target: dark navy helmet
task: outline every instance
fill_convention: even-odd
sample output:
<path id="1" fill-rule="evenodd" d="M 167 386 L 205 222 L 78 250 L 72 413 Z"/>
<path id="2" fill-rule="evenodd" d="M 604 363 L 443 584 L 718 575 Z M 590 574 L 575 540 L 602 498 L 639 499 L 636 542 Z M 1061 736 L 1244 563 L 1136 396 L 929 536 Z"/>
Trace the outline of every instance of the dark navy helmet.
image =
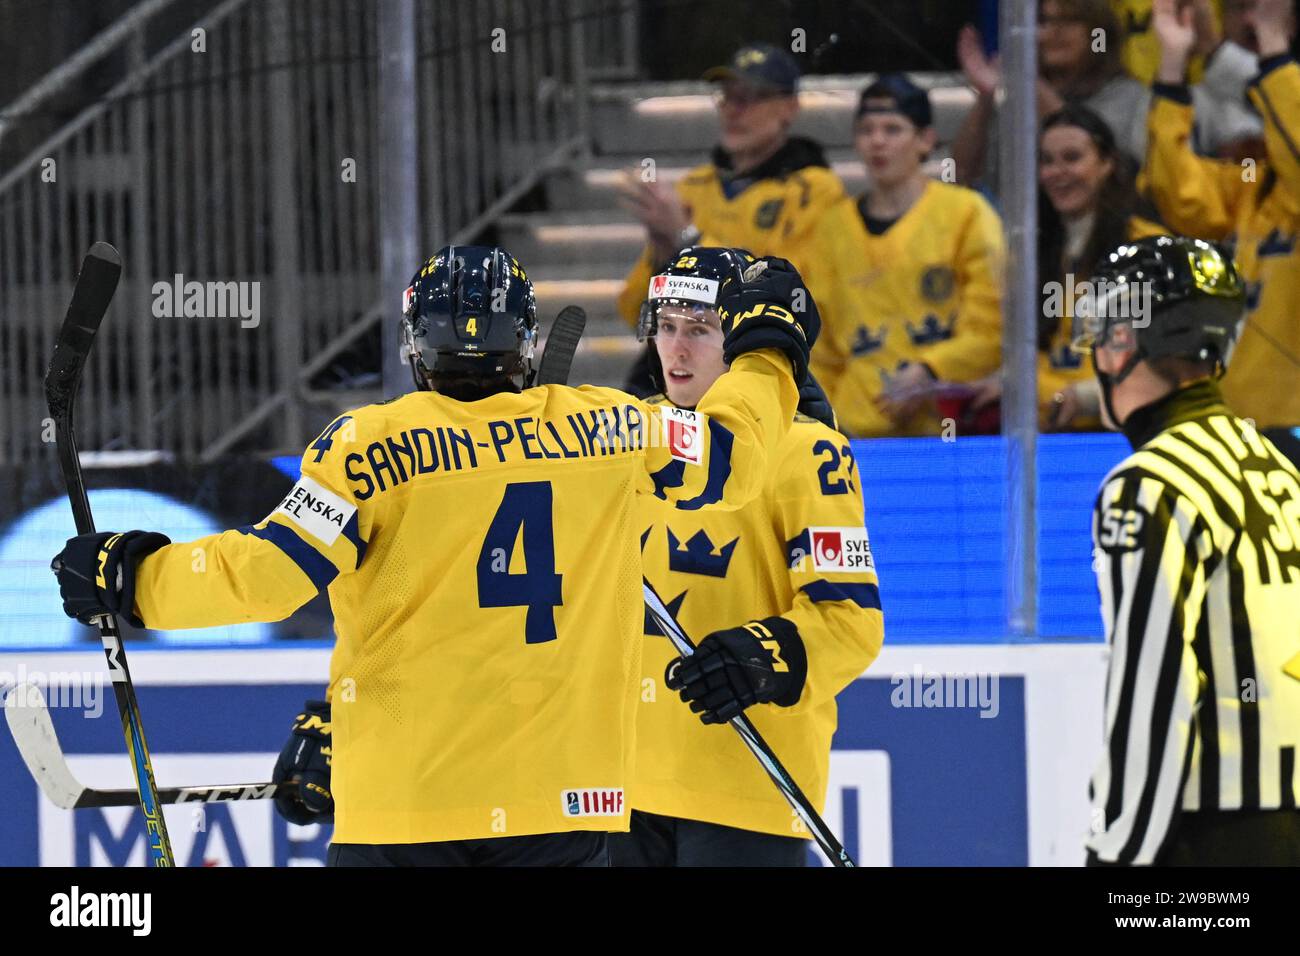
<path id="1" fill-rule="evenodd" d="M 721 247 L 691 246 L 679 251 L 666 269 L 651 278 L 646 298 L 641 307 L 637 330 L 638 340 L 652 339 L 657 333 L 660 310 L 668 306 L 691 313 L 701 322 L 716 316 L 720 290 L 728 279 L 740 279 L 746 267 L 756 260 L 745 250 Z M 656 349 L 652 346 L 648 351 L 647 362 L 649 377 L 657 390 L 664 391 L 663 369 Z"/>
<path id="2" fill-rule="evenodd" d="M 1132 329 L 1137 351 L 1131 364 L 1146 358 L 1176 357 L 1212 362 L 1222 370 L 1228 363 L 1245 312 L 1245 286 L 1230 256 L 1213 243 L 1185 237 L 1159 236 L 1123 243 L 1102 258 L 1090 279 L 1091 293 L 1076 303 L 1073 348 L 1082 352 L 1106 343 L 1116 325 L 1126 325 Z"/>
<path id="3" fill-rule="evenodd" d="M 690 246 L 679 251 L 666 269 L 651 278 L 646 299 L 642 305 L 637 330 L 638 339 L 644 340 L 653 337 L 657 331 L 659 310 L 666 305 L 689 309 L 701 316 L 716 311 L 722 285 L 729 278 L 740 279 L 746 267 L 755 260 L 753 256 L 741 249 L 703 246 Z"/>
<path id="4" fill-rule="evenodd" d="M 516 259 L 502 248 L 486 246 L 447 246 L 430 258 L 412 279 L 403 299 L 403 358 L 409 363 L 417 389 L 433 390 L 435 377 L 481 379 L 512 378 L 522 387 L 530 385 L 534 374 L 533 361 L 538 325 L 533 285 Z"/>

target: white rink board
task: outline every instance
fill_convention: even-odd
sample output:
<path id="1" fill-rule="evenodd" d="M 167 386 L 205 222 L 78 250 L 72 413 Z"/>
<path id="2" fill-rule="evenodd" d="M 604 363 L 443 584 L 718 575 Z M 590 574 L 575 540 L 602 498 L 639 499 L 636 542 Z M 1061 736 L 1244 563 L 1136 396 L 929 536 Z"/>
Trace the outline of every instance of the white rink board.
<path id="1" fill-rule="evenodd" d="M 1100 643 L 989 645 L 888 645 L 868 674 L 871 681 L 889 681 L 895 674 L 979 674 L 1024 678 L 1024 744 L 1027 857 L 1030 865 L 1080 865 L 1088 816 L 1087 779 L 1100 752 L 1105 649 Z M 318 647 L 306 649 L 130 650 L 130 667 L 140 687 L 246 687 L 245 694 L 298 692 L 294 685 L 324 685 L 330 651 Z M 899 809 L 890 803 L 897 763 L 886 750 L 837 749 L 833 751 L 826 820 L 837 833 L 844 833 L 841 794 L 856 790 L 855 828 L 862 865 L 890 865 L 896 852 L 891 826 Z M 190 806 L 169 808 L 167 818 L 180 863 L 189 860 L 196 839 L 203 839 L 196 863 L 221 866 L 241 858 L 248 866 L 272 863 L 273 808 L 269 800 L 228 806 L 229 818 L 199 837 L 201 820 Z M 157 778 L 165 784 L 251 782 L 268 779 L 277 749 L 272 744 L 243 751 L 234 740 L 220 752 L 153 752 Z M 75 861 L 73 813 L 27 796 L 31 819 L 9 820 L 15 836 L 10 840 L 0 833 L 0 864 L 72 865 Z M 0 655 L 0 682 L 24 673 L 103 673 L 102 653 L 90 651 Z M 71 770 L 88 785 L 131 787 L 125 754 L 69 752 Z M 92 835 L 81 834 L 82 855 L 94 863 L 109 862 L 95 841 L 117 837 L 134 811 L 118 807 L 104 812 Z M 221 719 L 220 715 L 152 712 L 144 708 L 145 731 L 162 722 Z M 38 833 L 38 859 L 26 860 L 16 848 L 25 845 L 22 830 L 30 827 Z M 11 788 L 36 788 L 24 771 L 0 783 L 0 795 Z M 143 847 L 117 848 L 118 863 L 143 863 Z M 116 721 L 111 689 L 103 687 L 105 718 Z M 286 734 L 291 712 L 310 689 L 284 708 L 283 729 Z M 238 849 L 226 846 L 226 833 L 234 825 Z M 272 727 L 264 739 L 281 739 L 281 727 Z M 979 786 L 996 788 L 1006 783 L 992 778 Z M 294 858 L 290 865 L 310 865 L 314 860 Z"/>

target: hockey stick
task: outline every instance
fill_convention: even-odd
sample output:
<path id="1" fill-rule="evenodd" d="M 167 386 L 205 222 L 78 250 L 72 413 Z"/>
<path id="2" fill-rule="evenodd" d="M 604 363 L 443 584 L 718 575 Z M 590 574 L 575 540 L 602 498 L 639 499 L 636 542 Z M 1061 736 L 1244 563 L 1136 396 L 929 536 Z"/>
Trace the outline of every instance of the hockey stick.
<path id="1" fill-rule="evenodd" d="M 44 382 L 47 405 L 54 423 L 58 457 L 79 535 L 95 531 L 76 447 L 73 426 L 73 415 L 79 382 L 96 334 L 109 306 L 121 275 L 121 258 L 115 249 L 105 242 L 96 242 L 85 255 L 64 321 L 56 339 L 55 348 Z M 149 855 L 154 867 L 173 867 L 174 859 L 159 800 L 138 704 L 116 618 L 110 614 L 96 618 L 109 669 L 128 752 L 136 780 L 136 787 L 149 838 Z"/>
<path id="2" fill-rule="evenodd" d="M 535 385 L 567 384 L 572 363 L 579 341 L 585 329 L 586 313 L 579 307 L 570 305 L 564 308 L 553 322 L 547 338 L 544 352 L 539 364 Z"/>
<path id="3" fill-rule="evenodd" d="M 741 713 L 729 721 L 786 799 L 808 828 L 816 841 L 833 865 L 840 867 L 855 867 L 856 865 L 835 835 L 826 824 L 746 715 Z M 663 632 L 682 656 L 689 656 L 695 652 L 695 646 L 649 582 L 643 579 L 643 595 L 646 606 Z"/>
<path id="4" fill-rule="evenodd" d="M 97 789 L 86 787 L 72 774 L 56 734 L 43 694 L 38 686 L 28 683 L 15 686 L 5 701 L 6 719 L 19 753 L 43 793 L 57 806 L 64 809 L 80 809 L 94 807 L 132 806 L 139 803 L 139 795 L 134 789 Z M 296 782 L 284 784 L 263 783 L 167 788 L 158 791 L 157 800 L 160 805 L 196 802 L 223 802 L 272 799 L 282 790 L 296 787 Z"/>

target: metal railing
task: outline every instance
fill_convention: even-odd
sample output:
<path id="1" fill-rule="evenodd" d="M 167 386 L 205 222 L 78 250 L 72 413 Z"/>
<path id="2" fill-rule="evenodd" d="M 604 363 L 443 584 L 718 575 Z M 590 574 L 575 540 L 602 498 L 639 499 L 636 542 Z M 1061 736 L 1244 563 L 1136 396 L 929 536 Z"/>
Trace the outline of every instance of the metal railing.
<path id="1" fill-rule="evenodd" d="M 80 256 L 94 239 L 118 245 L 125 263 L 123 280 L 87 371 L 78 429 L 83 449 L 160 449 L 184 457 L 211 457 L 234 448 L 299 449 L 308 438 L 299 400 L 309 378 L 383 318 L 395 318 L 398 291 L 378 288 L 379 110 L 403 109 L 418 129 L 420 244 L 430 251 L 452 238 L 464 242 L 536 184 L 547 170 L 582 157 L 587 141 L 587 56 L 597 49 L 602 70 L 632 63 L 634 52 L 609 38 L 635 43 L 634 3 L 620 0 L 419 0 L 417 103 L 380 103 L 377 89 L 376 4 L 362 0 L 226 0 L 154 57 L 145 60 L 143 19 L 117 37 L 133 58 L 128 78 L 0 178 L 0 461 L 32 460 L 42 455 L 45 419 L 40 383 Z"/>

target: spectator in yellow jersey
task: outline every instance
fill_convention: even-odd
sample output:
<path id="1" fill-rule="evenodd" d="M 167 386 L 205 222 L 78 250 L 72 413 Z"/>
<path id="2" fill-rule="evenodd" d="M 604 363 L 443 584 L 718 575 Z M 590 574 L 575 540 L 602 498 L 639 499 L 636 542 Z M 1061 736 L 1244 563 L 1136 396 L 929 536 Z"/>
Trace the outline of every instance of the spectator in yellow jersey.
<path id="1" fill-rule="evenodd" d="M 758 499 L 724 517 L 673 508 L 671 502 L 648 498 L 641 509 L 643 571 L 699 645 L 697 653 L 666 677 L 677 653 L 649 620 L 639 679 L 635 770 L 628 796 L 633 809 L 630 833 L 611 834 L 610 851 L 614 865 L 669 866 L 802 866 L 810 845 L 807 832 L 737 735 L 729 727 L 713 726 L 744 709 L 820 813 L 826 794 L 831 737 L 836 726 L 836 695 L 867 668 L 881 649 L 883 627 L 878 588 L 864 524 L 864 504 L 848 439 L 809 413 L 832 419 L 826 407 L 817 412 L 805 396 L 790 431 L 772 459 L 768 481 Z M 743 263 L 732 249 L 687 248 L 654 284 L 641 331 L 653 337 L 652 374 L 663 393 L 647 400 L 652 405 L 691 410 L 724 372 L 723 339 L 715 298 L 719 285 Z"/>
<path id="2" fill-rule="evenodd" d="M 1096 113 L 1083 106 L 1069 106 L 1046 118 L 1039 139 L 1040 204 L 1038 258 L 1042 300 L 1039 318 L 1038 389 L 1041 427 L 1048 429 L 1099 427 L 1093 375 L 1084 358 L 1070 348 L 1074 303 L 1081 294 L 1101 254 L 1126 240 L 1162 234 L 1162 226 L 1135 213 L 1140 202 L 1109 126 Z M 976 407 L 992 402 L 1002 394 L 1000 373 L 980 384 Z"/>
<path id="3" fill-rule="evenodd" d="M 930 401 L 937 382 L 974 382 L 998 366 L 1000 359 L 1000 311 L 1004 244 L 1000 220 L 984 198 L 972 190 L 928 178 L 921 165 L 936 143 L 928 94 L 901 74 L 887 74 L 868 87 L 861 96 L 856 119 L 855 148 L 868 170 L 872 186 L 862 197 L 841 199 L 816 226 L 811 261 L 803 271 L 823 316 L 823 332 L 813 353 L 814 372 L 828 393 L 846 433 L 857 436 L 938 434 L 941 426 Z"/>
<path id="4" fill-rule="evenodd" d="M 1041 0 L 1038 13 L 1038 77 L 1036 105 L 1040 120 L 1068 105 L 1084 105 L 1096 112 L 1110 127 L 1121 153 L 1135 170 L 1145 156 L 1148 142 L 1144 118 L 1151 94 L 1146 81 L 1138 81 L 1124 69 L 1131 51 L 1122 22 L 1145 24 L 1140 9 L 1143 0 L 1122 3 L 1117 0 Z M 1239 140 L 1257 135 L 1259 122 L 1242 103 L 1245 85 L 1255 70 L 1251 56 L 1237 45 L 1222 43 L 1224 36 L 1206 0 L 1195 0 L 1202 26 L 1197 41 L 1213 54 L 1193 91 L 1199 112 L 1194 146 L 1209 155 L 1231 148 Z M 996 127 L 996 96 L 1002 77 L 996 60 L 986 56 L 976 29 L 968 25 L 959 36 L 958 59 L 977 98 L 952 146 L 959 182 L 997 188 L 996 153 L 990 134 Z M 1224 24 L 1231 37 L 1242 38 L 1234 20 Z"/>
<path id="5" fill-rule="evenodd" d="M 802 272 L 811 228 L 824 211 L 844 194 L 842 184 L 829 168 L 820 145 L 810 139 L 789 135 L 798 111 L 799 68 L 791 53 L 761 43 L 740 48 L 726 65 L 710 69 L 704 77 L 716 84 L 720 138 L 709 163 L 693 168 L 675 184 L 644 181 L 632 174 L 623 189 L 625 204 L 647 228 L 647 244 L 618 299 L 618 311 L 630 325 L 635 324 L 651 275 L 664 265 L 683 247 L 696 243 L 743 248 L 758 256 L 775 255 L 788 259 Z M 633 385 L 644 375 L 634 370 Z"/>
<path id="6" fill-rule="evenodd" d="M 1250 17 L 1259 55 L 1259 74 L 1250 87 L 1250 97 L 1264 121 L 1264 154 L 1236 164 L 1195 157 L 1188 141 L 1194 113 L 1183 78 L 1195 31 L 1188 15 L 1169 0 L 1155 0 L 1153 28 L 1161 43 L 1161 65 L 1149 119 L 1151 149 L 1142 182 L 1171 229 L 1206 239 L 1234 239 L 1238 268 L 1247 285 L 1247 313 L 1232 362 L 1222 384 L 1224 395 L 1237 414 L 1254 421 L 1259 428 L 1300 425 L 1300 330 L 1300 260 L 1296 243 L 1300 225 L 1300 68 L 1287 52 L 1296 27 L 1292 0 L 1257 0 Z"/>
<path id="7" fill-rule="evenodd" d="M 1148 84 L 1154 81 L 1158 67 L 1160 50 L 1158 41 L 1152 29 L 1152 0 L 1110 0 L 1111 7 L 1120 22 L 1124 35 L 1121 57 L 1126 71 L 1141 83 Z M 1191 66 L 1193 78 L 1198 79 L 1204 74 L 1209 60 L 1213 57 L 1223 30 L 1224 3 L 1220 0 L 1182 0 L 1193 12 L 1196 35 Z M 1229 0 L 1228 6 L 1241 5 L 1241 0 Z"/>

